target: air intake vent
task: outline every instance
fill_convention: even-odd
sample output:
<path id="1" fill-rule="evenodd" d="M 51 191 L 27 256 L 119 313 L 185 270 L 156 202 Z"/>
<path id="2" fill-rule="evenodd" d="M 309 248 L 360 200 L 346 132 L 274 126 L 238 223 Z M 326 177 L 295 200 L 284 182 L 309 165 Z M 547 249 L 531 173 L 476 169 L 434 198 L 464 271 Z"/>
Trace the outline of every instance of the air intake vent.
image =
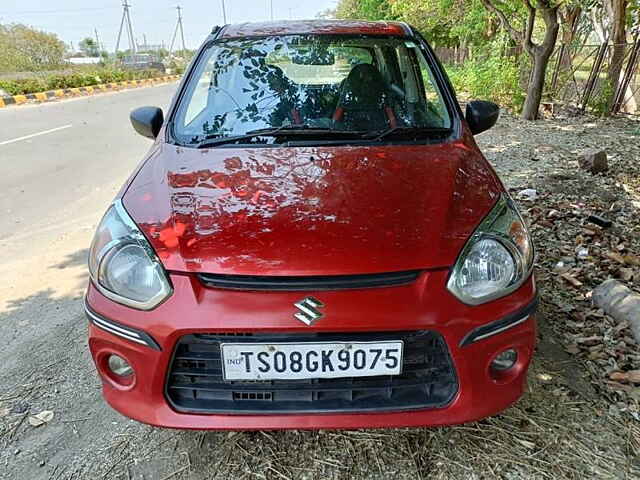
<path id="1" fill-rule="evenodd" d="M 259 291 L 309 291 L 355 289 L 398 286 L 413 283 L 418 277 L 421 271 L 409 271 L 373 274 L 349 275 L 319 276 L 258 276 L 211 274 L 199 274 L 198 277 L 205 286 L 212 288 Z"/>
<path id="2" fill-rule="evenodd" d="M 348 333 L 307 332 L 302 334 L 282 333 L 255 333 L 251 336 L 232 338 L 211 334 L 186 335 L 178 340 L 167 376 L 166 396 L 173 408 L 180 412 L 211 414 L 253 414 L 397 411 L 444 407 L 452 401 L 458 390 L 458 381 L 446 343 L 442 336 L 432 331 L 408 332 Z M 402 372 L 395 376 L 350 377 L 329 379 L 224 381 L 221 362 L 221 344 L 231 341 L 235 343 L 266 343 L 277 342 L 308 343 L 335 342 L 377 342 L 390 340 L 402 341 L 404 345 Z"/>

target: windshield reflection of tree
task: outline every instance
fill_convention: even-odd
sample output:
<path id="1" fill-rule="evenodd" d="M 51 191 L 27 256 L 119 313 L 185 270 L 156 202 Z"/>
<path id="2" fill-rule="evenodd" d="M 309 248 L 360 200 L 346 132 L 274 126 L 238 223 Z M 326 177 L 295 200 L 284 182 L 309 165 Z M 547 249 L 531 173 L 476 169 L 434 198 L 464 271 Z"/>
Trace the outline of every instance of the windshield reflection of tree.
<path id="1" fill-rule="evenodd" d="M 239 40 L 229 41 L 222 44 L 215 60 L 212 76 L 208 104 L 214 115 L 202 123 L 202 135 L 207 136 L 225 136 L 233 134 L 242 134 L 250 130 L 288 125 L 297 125 L 302 123 L 299 112 L 318 113 L 330 110 L 332 97 L 324 95 L 309 95 L 303 86 L 295 84 L 277 64 L 292 61 L 298 64 L 311 64 L 319 62 L 327 62 L 330 55 L 327 44 L 322 42 L 317 38 L 299 38 L 305 48 L 296 48 L 292 59 L 289 47 L 282 38 L 262 39 L 258 44 L 253 40 Z M 319 90 L 327 90 L 325 86 Z"/>

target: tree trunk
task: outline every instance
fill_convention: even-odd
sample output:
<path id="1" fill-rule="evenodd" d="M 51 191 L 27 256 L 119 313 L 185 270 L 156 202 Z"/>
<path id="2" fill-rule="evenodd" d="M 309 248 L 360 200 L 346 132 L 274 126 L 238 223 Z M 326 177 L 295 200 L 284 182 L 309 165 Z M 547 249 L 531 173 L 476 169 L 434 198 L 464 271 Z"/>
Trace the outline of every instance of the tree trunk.
<path id="1" fill-rule="evenodd" d="M 527 86 L 527 95 L 521 116 L 526 120 L 534 120 L 538 118 L 538 112 L 544 88 L 546 72 L 550 57 L 554 50 L 558 35 L 559 28 L 558 17 L 558 5 L 553 0 L 538 0 L 534 3 L 528 0 L 524 2 L 528 13 L 524 31 L 519 31 L 513 27 L 505 11 L 491 0 L 481 0 L 484 6 L 498 17 L 514 42 L 520 45 L 533 60 L 533 71 Z M 540 44 L 534 43 L 533 38 L 536 17 L 538 13 L 542 16 L 545 24 L 544 41 Z"/>
<path id="2" fill-rule="evenodd" d="M 610 113 L 613 106 L 613 97 L 617 89 L 624 60 L 626 43 L 626 20 L 627 0 L 611 0 L 613 17 L 612 26 L 612 53 L 608 73 L 608 81 L 611 91 L 611 97 L 608 107 L 608 113 Z"/>
<path id="3" fill-rule="evenodd" d="M 538 45 L 533 44 L 531 37 L 533 30 L 533 22 L 530 18 L 530 27 L 527 32 L 528 38 L 525 38 L 524 46 L 527 52 L 533 60 L 533 69 L 527 89 L 527 94 L 521 117 L 526 120 L 537 120 L 539 108 L 543 93 L 549 60 L 554 50 L 558 35 L 559 28 L 558 17 L 558 7 L 540 8 L 545 24 L 545 35 L 542 44 Z"/>
<path id="4" fill-rule="evenodd" d="M 526 120 L 536 120 L 538 117 L 538 112 L 541 101 L 545 83 L 546 73 L 550 55 L 543 55 L 542 52 L 533 55 L 533 69 L 527 89 L 527 93 L 521 117 Z"/>

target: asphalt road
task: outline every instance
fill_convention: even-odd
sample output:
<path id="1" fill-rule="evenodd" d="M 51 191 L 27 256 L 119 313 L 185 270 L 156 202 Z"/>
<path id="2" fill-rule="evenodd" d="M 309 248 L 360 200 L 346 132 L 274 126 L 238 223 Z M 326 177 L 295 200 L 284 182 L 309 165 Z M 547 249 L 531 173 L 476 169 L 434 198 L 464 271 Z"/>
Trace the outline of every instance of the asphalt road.
<path id="1" fill-rule="evenodd" d="M 49 265 L 57 265 L 73 254 L 79 264 L 84 249 L 88 247 L 94 228 L 111 200 L 150 146 L 150 141 L 133 132 L 128 118 L 129 112 L 137 106 L 150 105 L 167 106 L 175 89 L 175 84 L 135 89 L 50 103 L 0 109 L 0 248 L 3 253 L 0 260 L 0 310 L 7 301 L 30 294 L 33 288 L 43 285 L 42 279 L 49 277 Z M 50 286 L 60 289 L 59 294 L 69 294 L 70 278 L 58 270 Z"/>
<path id="2" fill-rule="evenodd" d="M 14 235 L 29 234 L 56 226 L 64 228 L 72 213 L 74 218 L 87 215 L 95 216 L 95 207 L 101 203 L 106 204 L 140 159 L 149 145 L 149 140 L 135 134 L 128 119 L 129 112 L 137 106 L 152 105 L 167 107 L 175 88 L 175 84 L 136 89 L 51 103 L 0 109 L 0 236 L 0 241 L 11 239 Z"/>
<path id="3" fill-rule="evenodd" d="M 97 462 L 86 457 L 92 450 L 78 432 L 80 427 L 63 423 L 80 412 L 97 419 L 97 424 L 86 424 L 88 436 L 97 429 L 105 432 L 94 439 L 111 441 L 103 425 L 122 420 L 112 414 L 99 398 L 99 387 L 86 347 L 86 326 L 82 306 L 82 296 L 87 283 L 86 257 L 93 233 L 106 208 L 151 145 L 150 141 L 135 133 L 129 121 L 129 112 L 138 106 L 155 105 L 167 108 L 177 84 L 168 84 L 42 104 L 0 108 L 0 286 L 0 460 L 0 478 L 49 478 L 52 471 L 39 465 L 44 461 L 66 466 L 68 476 L 75 472 L 86 479 L 88 470 L 96 467 Z M 53 410 L 59 423 L 46 430 L 35 430 L 22 419 L 21 425 L 11 430 L 21 418 L 20 409 L 33 414 L 48 409 Z M 86 451 L 81 462 L 72 463 L 83 447 Z M 8 457 L 8 444 L 20 444 Z"/>

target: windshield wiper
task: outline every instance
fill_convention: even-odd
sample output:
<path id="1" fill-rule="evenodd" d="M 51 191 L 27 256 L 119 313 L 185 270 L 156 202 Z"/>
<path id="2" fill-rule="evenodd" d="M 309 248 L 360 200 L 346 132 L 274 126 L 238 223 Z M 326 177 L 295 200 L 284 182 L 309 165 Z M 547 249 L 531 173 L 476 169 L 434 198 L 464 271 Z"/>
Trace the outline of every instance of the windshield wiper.
<path id="1" fill-rule="evenodd" d="M 306 126 L 285 125 L 280 127 L 272 128 L 267 128 L 250 131 L 240 135 L 224 137 L 216 136 L 207 137 L 196 144 L 196 148 L 207 148 L 251 139 L 262 136 L 275 137 L 281 134 L 288 135 L 337 135 L 360 136 L 363 132 L 340 130 L 335 130 L 328 128 L 318 128 Z"/>
<path id="2" fill-rule="evenodd" d="M 364 138 L 379 141 L 389 136 L 396 135 L 400 135 L 405 136 L 413 134 L 417 135 L 432 135 L 443 136 L 452 132 L 452 128 L 438 127 L 418 127 L 396 126 L 384 130 L 368 133 L 362 136 Z"/>

